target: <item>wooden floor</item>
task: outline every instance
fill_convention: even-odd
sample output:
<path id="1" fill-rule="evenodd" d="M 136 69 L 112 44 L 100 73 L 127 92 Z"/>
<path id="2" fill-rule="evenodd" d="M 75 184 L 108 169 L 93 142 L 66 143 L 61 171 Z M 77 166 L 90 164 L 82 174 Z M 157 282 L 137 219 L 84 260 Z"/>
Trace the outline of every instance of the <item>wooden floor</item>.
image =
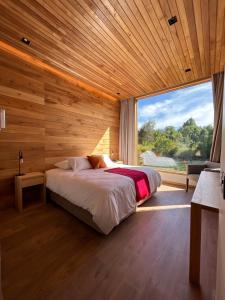
<path id="1" fill-rule="evenodd" d="M 5 300 L 80 300 L 84 299 L 93 300 L 116 300 L 135 299 L 170 300 L 211 299 L 215 286 L 216 245 L 217 227 L 217 215 L 211 212 L 204 213 L 203 220 L 203 253 L 201 290 L 190 285 L 188 279 L 189 245 L 189 223 L 190 211 L 189 204 L 193 192 L 186 193 L 181 189 L 166 186 L 162 186 L 156 195 L 149 201 L 139 208 L 137 213 L 128 218 L 107 237 L 100 235 L 58 207 L 51 204 L 19 214 L 12 210 L 0 212 L 0 235 L 2 250 L 2 263 L 3 291 Z"/>

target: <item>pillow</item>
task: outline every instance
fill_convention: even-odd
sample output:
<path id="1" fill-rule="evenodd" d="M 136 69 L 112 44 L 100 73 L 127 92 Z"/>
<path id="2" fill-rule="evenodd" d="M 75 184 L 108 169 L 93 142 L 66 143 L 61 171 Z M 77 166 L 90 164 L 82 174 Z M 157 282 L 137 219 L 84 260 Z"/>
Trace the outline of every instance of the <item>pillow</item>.
<path id="1" fill-rule="evenodd" d="M 77 172 L 81 170 L 87 169 L 91 169 L 92 167 L 87 158 L 85 157 L 71 157 L 70 159 L 69 157 L 69 162 L 70 166 L 73 170 L 73 171 Z"/>
<path id="2" fill-rule="evenodd" d="M 205 164 L 207 168 L 212 168 L 212 169 L 216 168 L 220 168 L 220 163 L 213 162 L 209 161 L 205 161 L 204 164 L 204 166 Z"/>
<path id="3" fill-rule="evenodd" d="M 67 170 L 71 169 L 71 167 L 68 160 L 65 160 L 54 164 L 54 166 L 56 166 L 58 168 L 62 169 Z"/>
<path id="4" fill-rule="evenodd" d="M 106 164 L 105 163 L 102 155 L 93 155 L 91 156 L 87 156 L 87 157 L 89 161 L 92 166 L 92 168 L 96 169 L 101 168 L 105 168 L 106 166 Z"/>
<path id="5" fill-rule="evenodd" d="M 103 159 L 106 165 L 106 167 L 111 167 L 115 165 L 115 164 L 111 159 L 108 154 L 103 154 Z"/>

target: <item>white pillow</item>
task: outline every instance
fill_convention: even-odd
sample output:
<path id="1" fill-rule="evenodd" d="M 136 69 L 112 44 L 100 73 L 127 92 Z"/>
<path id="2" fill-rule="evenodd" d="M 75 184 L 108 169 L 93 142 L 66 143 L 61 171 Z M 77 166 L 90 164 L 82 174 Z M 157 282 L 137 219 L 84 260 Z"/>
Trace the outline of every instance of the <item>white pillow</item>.
<path id="1" fill-rule="evenodd" d="M 110 158 L 108 154 L 103 154 L 103 159 L 107 167 L 110 167 L 115 165 L 115 164 Z"/>
<path id="2" fill-rule="evenodd" d="M 67 170 L 71 169 L 71 167 L 68 160 L 65 160 L 54 164 L 54 166 L 55 166 L 61 169 Z"/>
<path id="3" fill-rule="evenodd" d="M 69 157 L 69 162 L 70 166 L 73 170 L 74 172 L 78 172 L 78 171 L 87 169 L 91 169 L 92 167 L 87 158 L 88 157 L 71 157 L 70 159 Z"/>

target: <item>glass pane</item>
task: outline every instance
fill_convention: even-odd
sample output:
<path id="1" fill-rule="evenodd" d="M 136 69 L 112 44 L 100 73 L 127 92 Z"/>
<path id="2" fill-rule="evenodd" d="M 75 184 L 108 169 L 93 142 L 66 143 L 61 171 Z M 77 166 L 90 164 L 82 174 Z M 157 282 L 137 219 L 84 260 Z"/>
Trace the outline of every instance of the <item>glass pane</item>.
<path id="1" fill-rule="evenodd" d="M 212 140 L 213 128 L 213 105 L 212 86 L 211 82 L 208 82 L 159 95 L 146 98 L 138 101 L 138 160 L 140 165 L 147 165 L 169 171 L 184 172 L 186 169 L 186 163 L 192 163 L 197 164 L 202 163 L 209 158 Z"/>

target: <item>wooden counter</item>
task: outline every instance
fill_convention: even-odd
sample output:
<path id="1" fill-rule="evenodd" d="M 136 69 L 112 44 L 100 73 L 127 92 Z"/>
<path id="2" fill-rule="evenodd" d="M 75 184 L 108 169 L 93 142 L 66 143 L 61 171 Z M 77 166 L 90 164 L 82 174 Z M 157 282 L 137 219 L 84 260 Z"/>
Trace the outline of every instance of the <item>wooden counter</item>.
<path id="1" fill-rule="evenodd" d="M 220 173 L 202 171 L 191 202 L 191 211 L 190 234 L 190 255 L 189 276 L 190 282 L 196 284 L 200 284 L 200 269 L 201 247 L 201 213 L 202 209 L 213 211 L 219 213 L 219 202 L 222 195 L 221 187 L 220 182 Z"/>

